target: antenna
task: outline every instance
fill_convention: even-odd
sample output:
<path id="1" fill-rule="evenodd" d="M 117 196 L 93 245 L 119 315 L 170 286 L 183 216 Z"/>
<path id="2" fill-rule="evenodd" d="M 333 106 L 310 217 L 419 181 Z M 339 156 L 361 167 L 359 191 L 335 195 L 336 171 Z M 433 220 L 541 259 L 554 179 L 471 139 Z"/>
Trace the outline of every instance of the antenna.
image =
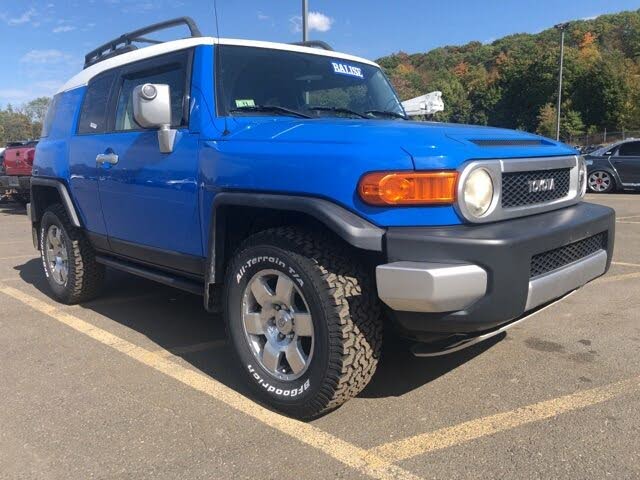
<path id="1" fill-rule="evenodd" d="M 302 41 L 306 43 L 309 39 L 308 38 L 308 0 L 302 0 Z"/>
<path id="2" fill-rule="evenodd" d="M 219 64 L 221 51 L 220 44 L 220 32 L 218 18 L 217 0 L 214 0 L 214 11 L 216 31 L 217 41 L 217 48 L 215 52 L 215 72 L 217 80 L 216 83 L 220 88 L 220 95 L 224 100 L 223 87 L 223 83 L 222 78 L 218 78 L 217 76 L 220 72 Z M 226 136 L 231 132 L 228 130 L 227 117 L 225 114 L 224 121 L 224 130 L 221 135 Z"/>

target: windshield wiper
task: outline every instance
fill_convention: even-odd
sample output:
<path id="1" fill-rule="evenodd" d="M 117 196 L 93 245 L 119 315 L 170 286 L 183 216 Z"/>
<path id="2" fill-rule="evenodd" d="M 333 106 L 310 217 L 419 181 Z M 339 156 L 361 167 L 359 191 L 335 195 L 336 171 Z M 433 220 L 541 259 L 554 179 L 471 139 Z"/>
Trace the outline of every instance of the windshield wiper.
<path id="1" fill-rule="evenodd" d="M 399 118 L 404 120 L 408 120 L 407 119 L 406 115 L 393 111 L 381 110 L 369 110 L 363 113 L 368 114 L 376 116 L 385 116 L 395 118 Z"/>
<path id="2" fill-rule="evenodd" d="M 230 113 L 239 112 L 267 112 L 276 113 L 304 118 L 311 118 L 311 116 L 301 112 L 291 109 L 284 107 L 273 105 L 250 105 L 236 108 L 229 110 Z"/>
<path id="3" fill-rule="evenodd" d="M 307 108 L 308 110 L 325 111 L 348 114 L 356 116 L 360 118 L 368 118 L 366 115 L 350 109 L 341 107 L 319 106 L 308 106 Z"/>

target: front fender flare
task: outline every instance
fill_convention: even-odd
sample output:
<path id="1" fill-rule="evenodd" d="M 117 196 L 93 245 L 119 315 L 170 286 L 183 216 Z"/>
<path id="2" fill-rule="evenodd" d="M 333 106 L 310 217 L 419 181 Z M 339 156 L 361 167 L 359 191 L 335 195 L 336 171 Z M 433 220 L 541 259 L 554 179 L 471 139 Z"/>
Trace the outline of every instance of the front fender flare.
<path id="1" fill-rule="evenodd" d="M 336 204 L 324 199 L 311 197 L 241 192 L 222 192 L 215 195 L 210 224 L 206 275 L 207 293 L 211 284 L 220 283 L 223 274 L 222 267 L 224 258 L 220 258 L 224 243 L 224 231 L 218 214 L 222 207 L 229 206 L 251 207 L 303 213 L 312 217 L 324 225 L 352 246 L 359 249 L 377 252 L 383 252 L 383 238 L 386 230 L 376 226 L 352 212 Z"/>

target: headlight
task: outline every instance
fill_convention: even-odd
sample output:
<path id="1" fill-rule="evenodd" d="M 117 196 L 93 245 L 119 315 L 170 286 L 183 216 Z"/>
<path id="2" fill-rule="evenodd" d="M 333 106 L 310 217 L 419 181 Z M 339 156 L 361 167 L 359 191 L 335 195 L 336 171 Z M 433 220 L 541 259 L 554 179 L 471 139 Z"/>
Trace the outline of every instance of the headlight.
<path id="1" fill-rule="evenodd" d="M 581 197 L 585 195 L 587 186 L 587 169 L 586 162 L 583 157 L 579 157 L 578 164 L 578 192 Z"/>
<path id="2" fill-rule="evenodd" d="M 469 174 L 465 181 L 463 188 L 463 201 L 469 213 L 476 217 L 480 217 L 486 213 L 491 206 L 494 194 L 494 189 L 493 182 L 489 173 L 484 168 L 478 168 Z"/>

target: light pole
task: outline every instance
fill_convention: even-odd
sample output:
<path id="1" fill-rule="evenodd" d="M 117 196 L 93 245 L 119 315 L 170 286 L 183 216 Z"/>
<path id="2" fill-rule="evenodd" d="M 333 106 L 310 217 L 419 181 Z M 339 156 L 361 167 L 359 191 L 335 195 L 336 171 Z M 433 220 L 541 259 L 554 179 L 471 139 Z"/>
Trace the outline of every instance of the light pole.
<path id="1" fill-rule="evenodd" d="M 308 0 L 302 0 L 302 33 L 303 39 L 302 37 L 303 42 L 309 41 L 308 40 Z"/>
<path id="2" fill-rule="evenodd" d="M 556 131 L 556 140 L 560 141 L 560 128 L 561 110 L 562 92 L 563 70 L 564 44 L 565 30 L 569 23 L 561 23 L 563 24 L 554 25 L 556 29 L 560 30 L 561 34 L 561 42 L 559 66 L 559 76 L 558 89 L 557 108 Z"/>

